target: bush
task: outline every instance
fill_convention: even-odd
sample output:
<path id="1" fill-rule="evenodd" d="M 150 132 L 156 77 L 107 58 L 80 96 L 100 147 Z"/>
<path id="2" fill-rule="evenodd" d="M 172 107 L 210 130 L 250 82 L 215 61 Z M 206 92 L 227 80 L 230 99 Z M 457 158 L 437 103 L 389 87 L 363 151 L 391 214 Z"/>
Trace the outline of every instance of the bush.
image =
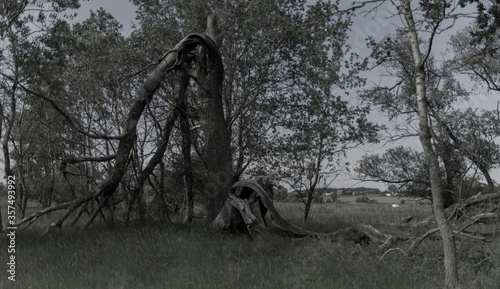
<path id="1" fill-rule="evenodd" d="M 377 203 L 377 200 L 375 200 L 369 199 L 367 196 L 364 196 L 356 198 L 356 203 Z"/>
<path id="2" fill-rule="evenodd" d="M 322 196 L 318 196 L 320 197 L 317 197 L 313 199 L 313 203 L 317 203 L 322 204 L 324 203 L 324 200 Z"/>

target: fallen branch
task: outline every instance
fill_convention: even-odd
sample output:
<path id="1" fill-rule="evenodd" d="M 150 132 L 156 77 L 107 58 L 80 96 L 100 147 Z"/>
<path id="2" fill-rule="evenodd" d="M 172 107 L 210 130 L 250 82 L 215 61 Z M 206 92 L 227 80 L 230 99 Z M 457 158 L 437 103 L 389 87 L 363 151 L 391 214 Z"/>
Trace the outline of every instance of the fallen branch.
<path id="1" fill-rule="evenodd" d="M 439 231 L 439 228 L 434 228 L 430 230 L 423 235 L 419 236 L 412 244 L 409 248 L 408 251 L 411 251 L 418 247 L 422 241 L 430 235 L 435 233 Z"/>
<path id="2" fill-rule="evenodd" d="M 365 224 L 358 224 L 330 233 L 319 233 L 303 229 L 290 223 L 277 212 L 270 197 L 272 193 L 272 186 L 279 186 L 268 179 L 261 179 L 241 181 L 234 184 L 233 193 L 229 197 L 225 206 L 211 225 L 212 228 L 220 230 L 228 229 L 248 233 L 254 227 L 261 231 L 267 227 L 264 220 L 265 213 L 269 212 L 272 223 L 281 233 L 297 238 L 313 237 L 327 239 L 333 241 L 351 241 L 356 243 L 373 242 L 379 245 L 379 249 L 385 249 L 399 241 L 415 239 L 407 251 L 414 250 L 425 239 L 431 236 L 439 238 L 439 230 L 433 216 L 416 223 L 409 223 L 412 217 L 408 217 L 397 223 Z M 466 228 L 478 222 L 499 219 L 499 212 L 486 212 L 472 216 L 471 221 L 454 231 L 456 235 L 479 240 L 486 241 L 489 235 L 485 234 L 465 232 Z M 491 195 L 475 196 L 471 200 L 467 200 L 462 204 L 467 207 L 484 202 L 500 199 L 497 194 Z M 256 208 L 264 208 L 265 212 Z M 451 210 L 463 209 L 456 207 Z"/>
<path id="3" fill-rule="evenodd" d="M 468 208 L 482 203 L 493 202 L 498 202 L 500 199 L 500 193 L 496 192 L 498 193 L 478 194 L 470 197 L 461 202 L 454 204 L 446 209 L 445 212 L 449 219 L 453 218 L 453 217 L 457 216 L 457 213 Z M 431 217 L 428 218 L 432 218 L 432 215 Z"/>

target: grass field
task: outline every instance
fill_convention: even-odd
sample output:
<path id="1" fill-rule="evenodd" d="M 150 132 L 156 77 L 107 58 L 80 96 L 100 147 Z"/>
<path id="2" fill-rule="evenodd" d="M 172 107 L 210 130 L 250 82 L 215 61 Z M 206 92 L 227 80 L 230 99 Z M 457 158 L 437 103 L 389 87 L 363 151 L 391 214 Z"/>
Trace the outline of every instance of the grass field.
<path id="1" fill-rule="evenodd" d="M 388 197 L 387 196 L 379 195 L 378 195 L 367 195 L 365 196 L 372 200 L 376 200 L 378 204 L 400 204 L 401 200 L 405 200 L 405 203 L 412 204 L 416 204 L 419 202 L 417 199 L 411 198 Z M 356 203 L 356 199 L 360 197 L 361 196 L 348 196 L 342 195 L 337 198 L 343 203 Z"/>
<path id="2" fill-rule="evenodd" d="M 50 217 L 24 231 L 18 230 L 16 238 L 16 282 L 7 281 L 4 268 L 1 275 L 0 288 L 38 289 L 71 288 L 110 288 L 308 288 L 442 288 L 443 280 L 441 241 L 426 241 L 415 251 L 408 255 L 403 252 L 411 243 L 398 243 L 399 249 L 380 253 L 375 245 L 362 246 L 349 243 L 333 243 L 321 240 L 310 240 L 299 242 L 273 234 L 251 241 L 246 237 L 211 231 L 201 222 L 186 226 L 152 223 L 127 227 L 97 224 L 85 231 L 55 231 L 43 237 L 38 237 L 49 222 Z M 308 221 L 304 223 L 300 204 L 276 204 L 282 215 L 294 223 L 309 229 L 326 232 L 342 228 L 357 223 L 394 222 L 411 214 L 418 220 L 430 214 L 430 207 L 411 203 L 399 208 L 392 208 L 390 204 L 395 202 L 372 204 L 358 204 L 345 201 L 341 204 L 314 204 Z M 461 280 L 465 288 L 500 288 L 500 239 L 496 238 L 491 244 L 468 240 L 459 240 L 457 246 L 460 260 L 459 267 Z M 5 269 L 7 258 L 4 232 L 0 258 Z"/>

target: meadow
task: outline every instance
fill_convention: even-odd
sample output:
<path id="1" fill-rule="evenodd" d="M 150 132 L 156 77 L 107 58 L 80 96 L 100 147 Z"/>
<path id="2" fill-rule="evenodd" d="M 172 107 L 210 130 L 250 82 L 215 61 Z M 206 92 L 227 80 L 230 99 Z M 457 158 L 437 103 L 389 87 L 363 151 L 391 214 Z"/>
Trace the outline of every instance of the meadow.
<path id="1" fill-rule="evenodd" d="M 188 226 L 166 223 L 133 224 L 129 226 L 97 224 L 84 231 L 65 229 L 39 237 L 55 214 L 34 224 L 28 230 L 18 230 L 16 240 L 16 282 L 8 281 L 2 269 L 0 288 L 39 289 L 70 288 L 74 289 L 103 288 L 109 289 L 120 288 L 359 288 L 442 288 L 443 278 L 441 241 L 427 240 L 409 254 L 405 252 L 412 242 L 397 243 L 397 248 L 382 252 L 374 245 L 358 245 L 350 243 L 333 243 L 322 240 L 293 240 L 287 237 L 271 234 L 251 240 L 247 237 L 212 231 L 200 220 Z M 278 210 L 293 223 L 312 230 L 328 232 L 357 223 L 395 222 L 412 214 L 417 222 L 430 214 L 430 206 L 410 202 L 399 208 L 391 208 L 392 200 L 375 204 L 357 204 L 346 199 L 344 203 L 314 204 L 308 222 L 302 221 L 301 204 L 276 203 Z M 461 238 L 457 243 L 460 278 L 465 288 L 500 288 L 500 240 L 497 236 L 490 244 Z M 2 246 L 0 258 L 4 267 L 7 259 L 5 245 Z M 1 236 L 4 244 L 5 233 Z"/>

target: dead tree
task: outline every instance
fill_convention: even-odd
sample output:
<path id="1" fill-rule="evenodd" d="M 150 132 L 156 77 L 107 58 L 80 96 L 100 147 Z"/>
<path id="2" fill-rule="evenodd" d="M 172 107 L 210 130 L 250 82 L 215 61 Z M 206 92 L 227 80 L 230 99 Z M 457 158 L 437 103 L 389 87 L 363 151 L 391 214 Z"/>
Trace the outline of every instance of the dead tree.
<path id="1" fill-rule="evenodd" d="M 198 85 L 198 94 L 200 98 L 199 116 L 205 140 L 206 159 L 208 174 L 205 185 L 210 193 L 209 213 L 215 214 L 219 211 L 231 188 L 232 180 L 230 146 L 230 141 L 224 116 L 221 96 L 223 76 L 222 59 L 220 55 L 218 46 L 213 39 L 220 42 L 216 27 L 216 18 L 212 15 L 207 22 L 209 26 L 207 30 L 211 35 L 196 33 L 190 34 L 183 39 L 160 59 L 154 71 L 150 74 L 129 111 L 124 126 L 122 135 L 114 137 L 104 136 L 108 138 L 118 139 L 119 143 L 116 153 L 112 156 L 101 157 L 105 159 L 114 159 L 114 164 L 107 178 L 87 194 L 70 201 L 58 204 L 44 209 L 18 221 L 15 226 L 35 221 L 38 217 L 56 210 L 66 210 L 63 214 L 46 229 L 45 233 L 56 227 L 61 227 L 63 222 L 77 209 L 96 199 L 108 200 L 115 192 L 126 171 L 132 150 L 137 138 L 137 125 L 146 107 L 151 101 L 156 91 L 167 75 L 173 71 L 183 71 L 196 81 Z M 148 179 L 154 168 L 163 155 L 164 149 L 162 144 L 141 174 L 140 181 L 141 185 Z M 73 121 L 56 103 L 45 96 L 28 89 L 19 83 L 20 88 L 31 94 L 46 100 L 69 121 Z M 173 124 L 178 117 L 178 110 L 174 109 L 164 130 L 163 142 L 167 142 Z M 88 161 L 89 157 L 66 159 L 64 165 L 83 161 Z M 89 225 L 104 206 L 100 205 L 92 214 L 85 227 Z M 73 127 L 79 128 L 73 123 Z"/>
<path id="2" fill-rule="evenodd" d="M 385 249 L 399 241 L 414 240 L 409 250 L 416 248 L 422 240 L 429 237 L 434 238 L 440 238 L 438 227 L 433 215 L 417 223 L 411 223 L 411 217 L 406 218 L 400 222 L 396 223 L 366 224 L 358 224 L 330 233 L 319 233 L 303 229 L 290 223 L 279 214 L 273 205 L 272 198 L 273 186 L 281 187 L 277 183 L 264 177 L 260 177 L 254 180 L 240 181 L 234 184 L 232 193 L 228 198 L 224 207 L 210 226 L 217 230 L 229 230 L 233 232 L 243 232 L 253 238 L 257 234 L 265 234 L 270 231 L 265 221 L 265 214 L 269 212 L 272 225 L 282 233 L 295 238 L 323 238 L 333 241 L 349 241 L 357 243 L 372 242 L 378 244 L 380 249 Z M 475 223 L 500 219 L 500 193 L 482 195 L 476 195 L 459 204 L 455 204 L 445 211 L 448 218 L 456 218 L 459 212 L 476 205 L 486 203 L 496 203 L 491 209 L 477 214 L 463 221 L 461 226 L 453 230 L 455 235 L 486 241 L 492 235 L 481 233 L 464 231 Z"/>

